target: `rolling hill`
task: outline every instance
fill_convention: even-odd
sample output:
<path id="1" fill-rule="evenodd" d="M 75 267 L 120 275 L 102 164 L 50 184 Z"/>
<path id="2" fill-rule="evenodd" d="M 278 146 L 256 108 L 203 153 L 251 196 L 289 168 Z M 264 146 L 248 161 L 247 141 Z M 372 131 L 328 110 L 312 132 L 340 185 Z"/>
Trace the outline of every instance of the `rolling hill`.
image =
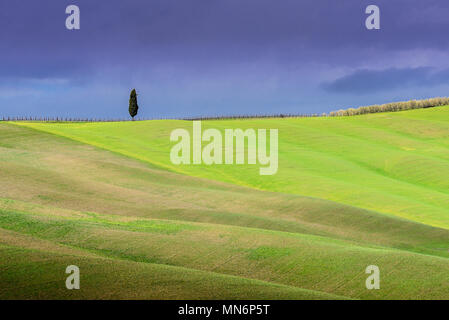
<path id="1" fill-rule="evenodd" d="M 189 299 L 204 298 L 221 299 L 449 299 L 449 106 L 400 112 L 372 114 L 351 117 L 225 120 L 203 121 L 203 128 L 273 128 L 279 130 L 279 170 L 275 176 L 260 176 L 257 165 L 173 165 L 170 161 L 170 132 L 178 127 L 192 130 L 192 122 L 175 120 L 97 123 L 80 123 L 0 122 L 0 298 L 116 298 Z M 80 266 L 82 278 L 81 290 L 71 291 L 65 289 L 65 267 L 71 263 Z M 365 267 L 374 264 L 381 269 L 381 290 L 366 290 Z"/>

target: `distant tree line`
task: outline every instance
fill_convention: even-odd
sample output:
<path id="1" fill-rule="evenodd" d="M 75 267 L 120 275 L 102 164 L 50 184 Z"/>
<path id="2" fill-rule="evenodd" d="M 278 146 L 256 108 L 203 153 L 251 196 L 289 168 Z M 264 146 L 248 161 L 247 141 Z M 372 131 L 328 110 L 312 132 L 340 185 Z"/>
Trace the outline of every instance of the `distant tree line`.
<path id="1" fill-rule="evenodd" d="M 396 102 L 378 105 L 363 106 L 356 108 L 351 108 L 344 110 L 333 111 L 329 113 L 329 116 L 335 117 L 336 116 L 349 116 L 383 112 L 392 112 L 434 107 L 446 105 L 449 105 L 449 97 L 438 97 L 434 98 L 419 100 L 415 100 Z"/>
<path id="2" fill-rule="evenodd" d="M 383 112 L 389 112 L 400 111 L 449 105 L 449 97 L 433 98 L 389 103 L 380 105 L 364 106 L 356 108 L 351 108 L 344 110 L 333 111 L 328 114 L 324 113 L 318 114 L 285 114 L 233 115 L 194 117 L 176 118 L 178 117 L 168 117 L 158 118 L 158 120 L 169 119 L 192 120 L 210 120 L 233 119 L 282 118 L 322 117 L 349 116 Z M 53 118 L 47 117 L 26 117 L 1 117 L 0 121 L 31 121 L 54 122 L 112 122 L 127 121 L 127 119 L 117 119 L 79 118 L 57 117 Z M 133 89 L 130 99 L 130 114 L 133 119 L 133 121 L 138 109 L 137 102 L 137 95 Z M 156 118 L 141 118 L 140 121 L 145 120 L 156 120 Z"/>
<path id="3" fill-rule="evenodd" d="M 4 117 L 0 117 L 0 121 L 25 121 L 48 122 L 120 122 L 129 121 L 129 118 L 83 118 L 61 117 L 49 117 L 27 116 L 13 116 L 9 117 L 2 116 Z M 160 120 L 168 120 L 179 119 L 177 118 L 140 118 L 136 121 Z"/>
<path id="4" fill-rule="evenodd" d="M 192 117 L 182 118 L 182 120 L 194 121 L 203 120 L 228 120 L 249 119 L 253 119 L 276 118 L 297 118 L 316 117 L 320 117 L 327 116 L 327 114 L 324 113 L 320 114 L 260 114 L 234 115 L 212 116 Z"/>

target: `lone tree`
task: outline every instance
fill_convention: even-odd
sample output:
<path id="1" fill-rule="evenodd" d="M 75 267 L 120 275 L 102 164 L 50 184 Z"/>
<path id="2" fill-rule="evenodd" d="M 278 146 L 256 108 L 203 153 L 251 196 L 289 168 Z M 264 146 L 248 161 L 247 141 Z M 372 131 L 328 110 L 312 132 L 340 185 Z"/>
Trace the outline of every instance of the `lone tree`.
<path id="1" fill-rule="evenodd" d="M 137 94 L 135 89 L 134 88 L 131 92 L 129 102 L 129 113 L 132 118 L 133 121 L 135 119 L 133 118 L 137 115 L 138 111 Z"/>

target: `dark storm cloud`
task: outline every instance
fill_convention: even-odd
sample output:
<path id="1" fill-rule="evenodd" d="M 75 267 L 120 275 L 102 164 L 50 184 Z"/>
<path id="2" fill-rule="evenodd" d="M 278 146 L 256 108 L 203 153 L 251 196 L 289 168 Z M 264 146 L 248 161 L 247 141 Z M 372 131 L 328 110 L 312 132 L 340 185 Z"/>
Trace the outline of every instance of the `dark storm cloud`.
<path id="1" fill-rule="evenodd" d="M 349 93 L 360 94 L 378 92 L 415 86 L 426 87 L 438 85 L 449 85 L 449 69 L 437 71 L 431 68 L 407 68 L 401 69 L 391 68 L 386 70 L 359 70 L 351 74 L 339 78 L 332 82 L 323 84 L 323 87 L 330 92 L 343 93 Z"/>
<path id="2" fill-rule="evenodd" d="M 354 56 L 351 51 L 369 48 L 384 50 L 393 49 L 428 48 L 449 48 L 449 39 L 446 32 L 449 28 L 449 19 L 442 19 L 449 15 L 449 2 L 441 0 L 397 0 L 393 1 L 379 0 L 375 1 L 381 8 L 381 31 L 370 32 L 363 28 L 365 16 L 364 9 L 374 1 L 335 0 L 245 0 L 177 0 L 123 1 L 119 0 L 99 1 L 83 0 L 69 1 L 81 7 L 81 30 L 71 33 L 64 28 L 66 1 L 42 0 L 30 1 L 3 1 L 0 5 L 0 30 L 2 55 L 28 60 L 54 57 L 95 62 L 107 60 L 116 62 L 121 59 L 149 56 L 160 59 L 197 59 L 215 60 L 249 58 L 263 50 L 279 57 L 297 60 L 302 59 L 302 52 L 321 52 L 314 58 L 319 60 L 321 56 L 331 56 L 332 50 L 348 47 L 347 63 Z"/>
<path id="3" fill-rule="evenodd" d="M 356 74 L 352 76 L 369 84 L 351 82 L 351 75 L 330 84 L 328 93 L 341 92 L 362 92 L 368 87 L 381 91 L 390 80 L 381 77 L 402 78 L 407 87 L 421 82 L 407 79 L 435 74 L 431 84 L 443 83 L 446 76 L 443 71 L 417 68 L 427 66 L 425 62 L 398 66 L 390 58 L 399 52 L 449 52 L 449 2 L 445 0 L 319 0 L 111 0 L 107 1 L 77 0 L 31 0 L 11 1 L 2 0 L 0 6 L 0 92 L 33 92 L 40 89 L 40 100 L 28 100 L 35 110 L 56 100 L 67 101 L 62 95 L 69 91 L 74 105 L 83 105 L 88 110 L 92 110 L 89 105 L 105 105 L 104 109 L 94 108 L 106 115 L 113 109 L 119 110 L 127 90 L 131 87 L 142 88 L 141 97 L 157 102 L 156 113 L 162 116 L 168 109 L 173 115 L 191 111 L 199 114 L 226 109 L 227 113 L 250 112 L 318 112 L 325 109 L 335 97 L 323 96 L 322 82 L 342 75 L 334 69 L 353 70 L 374 63 L 393 69 L 384 74 Z M 381 30 L 369 31 L 364 27 L 365 7 L 376 3 L 381 9 Z M 71 4 L 77 4 L 81 10 L 81 31 L 68 31 L 65 27 L 65 7 Z M 441 69 L 448 68 L 447 56 L 436 54 L 431 63 Z M 67 87 L 63 94 L 51 87 L 52 83 Z M 73 84 L 86 86 L 86 91 L 72 91 Z M 87 94 L 87 86 L 96 88 L 94 97 Z M 7 104 L 0 95 L 0 111 Z M 399 90 L 398 83 L 391 81 L 390 86 Z M 25 103 L 21 107 L 25 113 L 29 110 Z M 344 89 L 353 84 L 357 89 Z M 434 95 L 429 84 L 429 95 Z M 76 113 L 79 109 L 75 109 L 66 111 Z M 90 97 L 86 102 L 84 92 Z"/>
<path id="4" fill-rule="evenodd" d="M 66 76 L 74 77 L 79 76 L 88 71 L 80 62 L 72 63 L 67 63 L 67 61 L 39 61 L 39 63 L 29 63 L 25 62 L 18 64 L 10 63 L 6 63 L 2 67 L 0 75 L 0 81 L 11 80 L 11 79 L 16 80 L 32 80 L 56 78 L 63 78 Z"/>

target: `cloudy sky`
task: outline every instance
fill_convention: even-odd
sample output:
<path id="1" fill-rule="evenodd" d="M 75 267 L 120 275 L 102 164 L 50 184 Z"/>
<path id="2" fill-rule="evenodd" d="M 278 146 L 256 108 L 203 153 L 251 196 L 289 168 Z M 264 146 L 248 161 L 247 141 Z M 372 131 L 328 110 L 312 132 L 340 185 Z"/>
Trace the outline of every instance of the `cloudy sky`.
<path id="1" fill-rule="evenodd" d="M 157 118 L 214 115 L 284 113 L 320 113 L 348 107 L 437 96 L 449 96 L 449 1 L 445 0 L 195 0 L 23 0 L 19 1 L 3 0 L 0 5 L 0 116 L 127 117 L 127 107 L 130 89 L 136 88 L 139 94 L 140 116 Z M 371 4 L 379 5 L 381 12 L 381 30 L 365 29 L 365 8 Z M 79 6 L 81 13 L 81 30 L 67 30 L 65 8 L 71 4 Z"/>

